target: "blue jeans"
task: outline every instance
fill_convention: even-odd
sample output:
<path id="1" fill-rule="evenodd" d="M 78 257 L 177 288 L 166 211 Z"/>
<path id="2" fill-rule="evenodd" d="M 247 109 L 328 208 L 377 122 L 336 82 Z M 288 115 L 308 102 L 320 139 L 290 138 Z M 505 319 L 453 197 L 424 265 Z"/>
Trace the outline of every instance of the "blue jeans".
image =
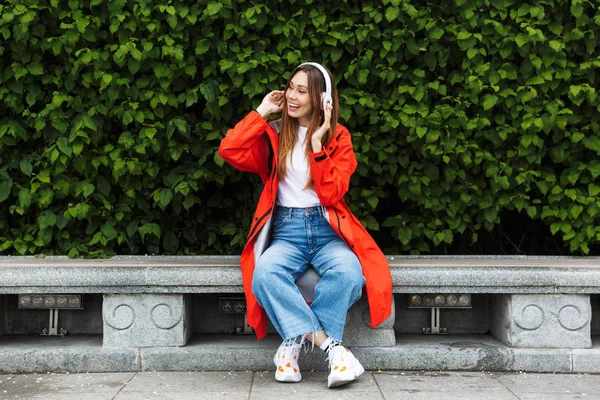
<path id="1" fill-rule="evenodd" d="M 252 284 L 252 290 L 258 302 L 265 310 L 277 331 L 285 340 L 323 329 L 328 336 L 341 342 L 347 313 L 350 306 L 360 298 L 365 281 L 358 258 L 344 241 L 340 239 L 323 215 L 321 207 L 299 208 L 278 207 L 274 211 L 272 243 L 259 259 L 255 267 Z M 309 306 L 295 283 L 309 266 L 313 267 L 321 278 L 315 289 L 315 299 Z"/>

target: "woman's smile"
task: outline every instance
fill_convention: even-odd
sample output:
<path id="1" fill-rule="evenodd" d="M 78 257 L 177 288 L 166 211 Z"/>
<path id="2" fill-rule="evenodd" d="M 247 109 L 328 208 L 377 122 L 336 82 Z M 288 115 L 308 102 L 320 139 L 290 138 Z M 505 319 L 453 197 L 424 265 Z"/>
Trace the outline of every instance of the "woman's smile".
<path id="1" fill-rule="evenodd" d="M 293 77 L 285 94 L 287 103 L 287 112 L 290 117 L 298 119 L 299 124 L 302 126 L 309 126 L 312 117 L 313 109 L 310 95 L 308 91 L 308 77 L 306 73 L 302 71 L 300 71 Z"/>

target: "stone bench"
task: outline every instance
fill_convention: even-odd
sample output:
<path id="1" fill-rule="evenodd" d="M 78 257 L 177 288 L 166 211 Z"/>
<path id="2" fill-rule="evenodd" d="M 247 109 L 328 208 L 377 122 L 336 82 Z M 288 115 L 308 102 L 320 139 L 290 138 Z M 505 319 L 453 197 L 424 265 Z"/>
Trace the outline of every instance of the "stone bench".
<path id="1" fill-rule="evenodd" d="M 217 293 L 244 294 L 238 256 L 198 256 L 194 257 L 115 257 L 108 260 L 85 260 L 60 257 L 36 258 L 0 258 L 0 294 L 36 294 L 49 293 L 56 294 L 103 293 L 102 315 L 103 325 L 103 345 L 115 347 L 170 346 L 184 346 L 193 333 L 188 295 L 195 293 Z M 375 329 L 371 329 L 366 298 L 361 298 L 349 311 L 345 331 L 345 341 L 355 346 L 395 346 L 394 315 Z"/>
<path id="2" fill-rule="evenodd" d="M 377 329 L 370 330 L 366 299 L 362 299 L 352 307 L 348 315 L 345 339 L 350 345 L 368 348 L 397 348 L 398 327 L 408 321 L 416 310 L 407 310 L 408 294 L 472 294 L 476 303 L 480 295 L 487 303 L 481 307 L 484 311 L 478 318 L 489 319 L 489 333 L 510 348 L 537 349 L 588 349 L 592 347 L 592 334 L 599 334 L 597 300 L 600 293 L 600 258 L 534 257 L 428 257 L 388 256 L 396 302 L 394 315 Z M 0 256 L 0 335 L 15 298 L 9 301 L 7 296 L 26 293 L 61 293 L 102 295 L 102 304 L 97 311 L 102 313 L 102 348 L 178 347 L 186 345 L 193 332 L 190 296 L 198 294 L 243 294 L 238 256 L 196 256 L 192 257 L 117 257 L 106 260 L 87 260 L 58 257 L 38 258 Z M 386 365 L 378 354 L 375 365 Z M 403 320 L 395 320 L 400 310 Z M 443 316 L 447 310 L 439 309 Z"/>

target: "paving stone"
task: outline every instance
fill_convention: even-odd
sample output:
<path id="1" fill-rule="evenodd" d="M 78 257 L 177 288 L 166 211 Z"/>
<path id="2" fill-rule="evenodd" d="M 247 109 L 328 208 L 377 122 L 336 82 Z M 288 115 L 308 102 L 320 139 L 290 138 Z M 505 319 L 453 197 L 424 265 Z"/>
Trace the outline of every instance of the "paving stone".
<path id="1" fill-rule="evenodd" d="M 383 393 L 386 398 L 390 395 L 400 390 L 412 393 L 432 392 L 455 393 L 459 394 L 467 392 L 477 393 L 482 391 L 489 395 L 500 396 L 509 396 L 510 392 L 504 385 L 497 380 L 495 375 L 487 373 L 475 372 L 408 372 L 404 373 L 384 372 L 386 373 L 374 374 L 376 380 Z"/>
<path id="2" fill-rule="evenodd" d="M 133 377 L 135 373 L 103 373 L 89 374 L 34 374 L 18 375 L 6 383 L 0 386 L 0 397 L 4 400 L 33 398 L 38 399 L 66 399 L 70 398 L 77 399 L 110 399 L 116 395 L 126 383 Z"/>
<path id="3" fill-rule="evenodd" d="M 43 393 L 29 397 L 25 397 L 23 398 L 19 397 L 14 400 L 24 400 L 26 399 L 31 400 L 112 400 L 115 396 L 111 393 L 96 393 L 78 392 L 76 393 L 71 393 L 67 394 L 63 393 Z"/>
<path id="4" fill-rule="evenodd" d="M 311 371 L 302 371 L 302 381 L 297 383 L 285 386 L 299 393 L 318 392 L 327 389 L 327 381 L 328 373 L 324 371 L 315 372 Z M 275 372 L 267 371 L 269 372 L 256 372 L 252 386 L 252 394 L 262 394 L 277 393 L 282 389 L 282 384 L 274 379 Z M 343 389 L 344 393 L 352 392 L 355 393 L 380 393 L 376 382 L 371 373 L 366 372 L 353 382 L 343 386 L 337 389 Z"/>
<path id="5" fill-rule="evenodd" d="M 524 373 L 520 374 L 499 374 L 498 380 L 519 397 L 523 394 L 531 393 L 544 394 L 560 394 L 581 395 L 585 392 L 586 396 L 593 396 L 600 397 L 600 375 L 570 374 L 533 374 Z"/>
<path id="6" fill-rule="evenodd" d="M 308 392 L 298 389 L 285 388 L 285 391 L 280 390 L 276 393 L 256 393 L 252 392 L 250 395 L 249 400 L 280 400 L 283 398 L 293 400 L 305 400 L 318 394 L 318 400 L 383 400 L 384 398 L 379 391 L 373 392 L 369 391 L 359 392 L 350 392 L 346 386 L 342 386 L 343 387 L 329 389 L 325 388 L 318 392 Z"/>
<path id="7" fill-rule="evenodd" d="M 407 391 L 403 390 L 396 390 L 390 393 L 384 392 L 385 399 L 388 400 L 434 400 L 438 399 L 443 400 L 519 400 L 519 398 L 508 391 L 500 393 L 470 392 L 447 392 L 442 388 L 437 391 L 419 391 L 419 392 L 411 390 Z"/>
<path id="8" fill-rule="evenodd" d="M 229 393 L 235 393 L 240 392 L 249 393 L 252 381 L 252 372 L 140 372 L 124 387 L 121 393 L 167 393 L 171 392 L 202 393 L 209 392 L 220 393 L 224 392 Z"/>
<path id="9" fill-rule="evenodd" d="M 528 393 L 524 394 L 522 393 L 518 393 L 518 398 L 521 400 L 539 400 L 543 398 L 543 400 L 599 400 L 600 396 L 594 395 L 588 395 L 584 393 L 580 394 L 553 394 L 545 393 L 542 398 L 540 393 Z"/>
<path id="10" fill-rule="evenodd" d="M 159 391 L 151 393 L 147 392 L 142 393 L 124 392 L 120 392 L 113 400 L 188 400 L 209 399 L 238 400 L 247 400 L 249 396 L 248 392 L 230 392 L 226 391 L 220 392 L 208 392 L 204 391 L 200 392 L 178 392 L 174 391 L 168 392 L 157 392 Z"/>
<path id="11" fill-rule="evenodd" d="M 14 375 L 0 375 L 0 385 L 1 385 L 6 382 L 11 380 Z"/>

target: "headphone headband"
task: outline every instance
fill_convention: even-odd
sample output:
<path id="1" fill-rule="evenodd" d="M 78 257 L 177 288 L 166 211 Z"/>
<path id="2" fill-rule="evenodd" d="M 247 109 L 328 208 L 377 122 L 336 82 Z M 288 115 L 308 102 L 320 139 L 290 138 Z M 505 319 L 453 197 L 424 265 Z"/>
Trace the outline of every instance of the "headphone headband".
<path id="1" fill-rule="evenodd" d="M 324 110 L 327 104 L 333 106 L 332 93 L 332 86 L 331 82 L 330 77 L 327 71 L 322 65 L 315 62 L 307 62 L 300 65 L 300 66 L 309 65 L 315 67 L 320 70 L 324 78 L 325 82 L 325 92 L 322 93 L 322 97 L 323 103 L 322 105 Z"/>

